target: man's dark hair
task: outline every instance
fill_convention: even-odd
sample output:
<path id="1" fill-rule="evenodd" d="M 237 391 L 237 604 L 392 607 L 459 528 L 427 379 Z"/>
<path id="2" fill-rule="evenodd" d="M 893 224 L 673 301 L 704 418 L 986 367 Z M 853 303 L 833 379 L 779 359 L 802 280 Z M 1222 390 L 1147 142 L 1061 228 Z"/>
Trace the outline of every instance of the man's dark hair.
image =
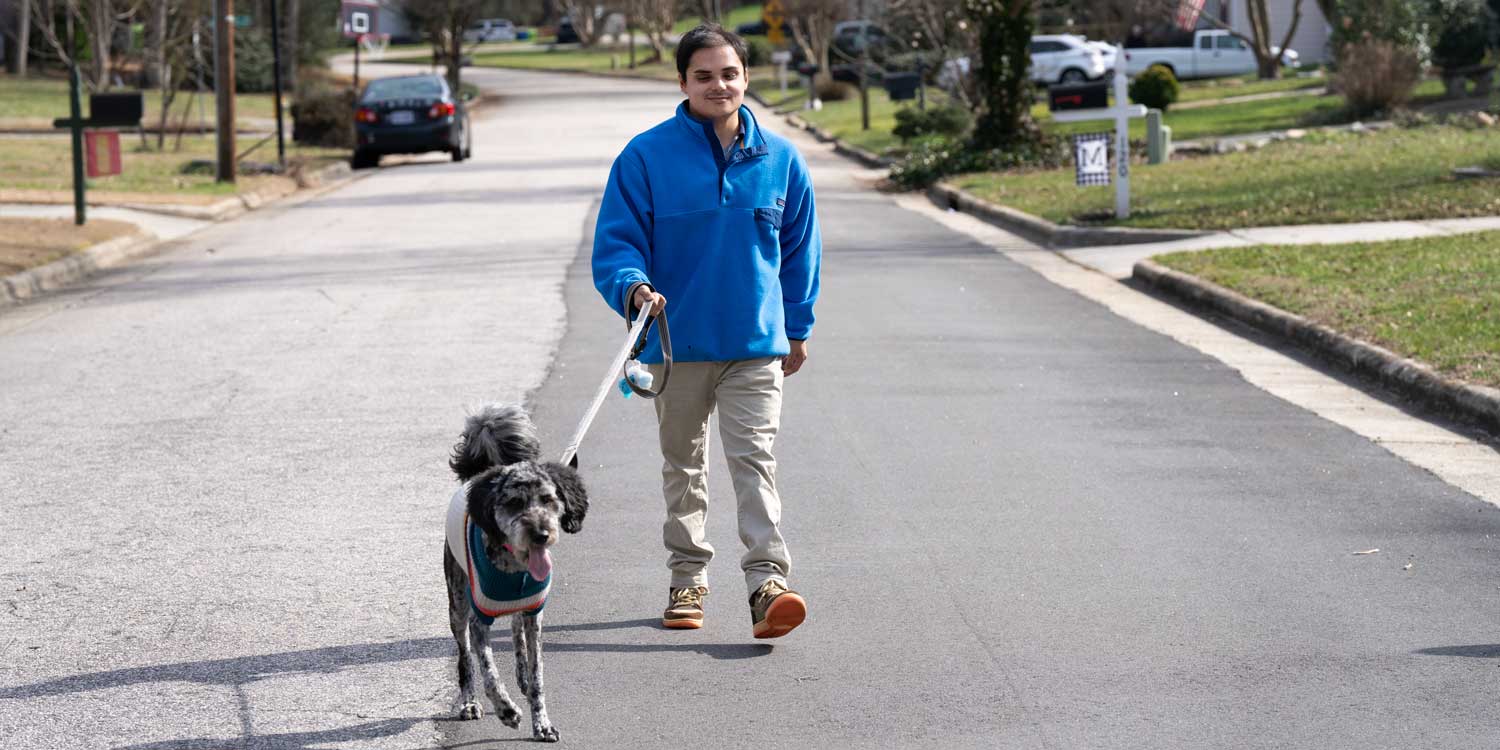
<path id="1" fill-rule="evenodd" d="M 747 45 L 741 37 L 714 23 L 708 23 L 699 25 L 681 37 L 676 49 L 676 64 L 680 80 L 685 80 L 689 64 L 693 54 L 702 49 L 721 46 L 729 46 L 735 52 L 744 68 L 748 68 L 748 52 Z"/>

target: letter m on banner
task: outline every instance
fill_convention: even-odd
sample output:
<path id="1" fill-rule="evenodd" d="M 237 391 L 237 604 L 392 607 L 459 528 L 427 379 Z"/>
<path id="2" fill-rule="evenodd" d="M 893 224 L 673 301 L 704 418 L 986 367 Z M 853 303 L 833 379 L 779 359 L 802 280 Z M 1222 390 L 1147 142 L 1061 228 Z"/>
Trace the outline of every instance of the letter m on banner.
<path id="1" fill-rule="evenodd" d="M 1101 133 L 1079 134 L 1073 137 L 1076 172 L 1076 185 L 1081 186 L 1102 186 L 1111 184 L 1111 173 L 1109 163 L 1109 148 L 1114 134 L 1107 132 Z"/>

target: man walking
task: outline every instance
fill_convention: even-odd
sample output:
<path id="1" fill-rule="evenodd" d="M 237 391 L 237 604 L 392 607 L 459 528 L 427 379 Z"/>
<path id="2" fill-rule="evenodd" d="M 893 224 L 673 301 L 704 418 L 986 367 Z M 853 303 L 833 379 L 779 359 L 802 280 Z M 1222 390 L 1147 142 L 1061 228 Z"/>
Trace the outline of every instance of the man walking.
<path id="1" fill-rule="evenodd" d="M 805 364 L 818 293 L 821 245 L 809 172 L 800 154 L 785 140 L 761 130 L 743 100 L 748 83 L 744 40 L 716 25 L 702 25 L 685 34 L 675 51 L 680 87 L 687 98 L 670 119 L 634 138 L 614 163 L 598 218 L 593 251 L 593 281 L 607 302 L 628 320 L 648 305 L 656 315 L 670 303 L 675 361 L 668 388 L 656 400 L 667 516 L 663 532 L 671 578 L 664 627 L 700 628 L 703 621 L 702 601 L 709 592 L 706 569 L 714 551 L 705 538 L 710 413 L 717 409 L 720 435 L 736 495 L 740 538 L 746 549 L 740 561 L 748 589 L 754 637 L 780 638 L 806 618 L 806 601 L 787 587 L 790 559 L 780 528 L 781 508 L 772 446 L 779 427 L 783 380 Z M 642 357 L 660 380 L 662 353 L 654 332 Z"/>

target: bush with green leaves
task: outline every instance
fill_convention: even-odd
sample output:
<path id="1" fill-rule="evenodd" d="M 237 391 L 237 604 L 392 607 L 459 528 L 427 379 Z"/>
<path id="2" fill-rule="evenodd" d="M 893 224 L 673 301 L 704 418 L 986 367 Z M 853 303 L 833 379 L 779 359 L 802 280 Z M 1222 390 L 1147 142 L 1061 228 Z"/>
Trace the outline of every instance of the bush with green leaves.
<path id="1" fill-rule="evenodd" d="M 771 65 L 771 56 L 775 49 L 765 36 L 748 36 L 742 38 L 747 46 L 747 65 L 752 67 Z"/>
<path id="2" fill-rule="evenodd" d="M 1042 137 L 1008 148 L 982 149 L 972 142 L 942 135 L 926 135 L 914 140 L 906 156 L 891 166 L 890 179 L 897 185 L 907 190 L 922 189 L 947 176 L 965 173 L 1004 170 L 1024 167 L 1041 168 L 1055 168 L 1066 164 L 1070 157 L 1066 141 L 1062 139 Z"/>
<path id="3" fill-rule="evenodd" d="M 957 106 L 950 105 L 923 110 L 912 107 L 903 107 L 895 113 L 896 124 L 891 131 L 905 143 L 922 136 L 936 134 L 956 137 L 965 134 L 972 125 L 972 116 L 968 110 Z"/>
<path id="4" fill-rule="evenodd" d="M 1433 36 L 1432 51 L 1432 63 L 1446 71 L 1457 71 L 1480 64 L 1484 59 L 1493 39 L 1493 19 L 1483 0 L 1432 0 L 1430 21 Z"/>
<path id="5" fill-rule="evenodd" d="M 1178 100 L 1180 93 L 1180 85 L 1170 69 L 1161 65 L 1153 65 L 1135 77 L 1129 87 L 1129 96 L 1132 101 L 1150 108 L 1167 111 L 1171 104 Z"/>
<path id="6" fill-rule="evenodd" d="M 269 92 L 274 89 L 274 57 L 269 33 L 260 29 L 246 29 L 235 32 L 235 76 L 236 90 L 241 93 L 260 93 Z"/>
<path id="7" fill-rule="evenodd" d="M 1332 30 L 1329 41 L 1335 60 L 1342 61 L 1345 47 L 1364 41 L 1385 41 L 1414 53 L 1424 67 L 1431 56 L 1424 7 L 1418 4 L 1426 0 L 1330 0 L 1332 13 L 1328 19 Z"/>

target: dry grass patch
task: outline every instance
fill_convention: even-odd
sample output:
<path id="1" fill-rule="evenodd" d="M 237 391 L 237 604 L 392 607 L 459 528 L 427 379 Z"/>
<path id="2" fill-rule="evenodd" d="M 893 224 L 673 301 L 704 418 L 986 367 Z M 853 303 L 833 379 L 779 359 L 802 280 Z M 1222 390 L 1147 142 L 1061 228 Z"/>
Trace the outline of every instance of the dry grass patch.
<path id="1" fill-rule="evenodd" d="M 0 276 L 5 276 L 46 264 L 87 247 L 136 232 L 135 224 L 112 220 L 93 220 L 80 227 L 68 219 L 22 218 L 0 218 Z"/>

